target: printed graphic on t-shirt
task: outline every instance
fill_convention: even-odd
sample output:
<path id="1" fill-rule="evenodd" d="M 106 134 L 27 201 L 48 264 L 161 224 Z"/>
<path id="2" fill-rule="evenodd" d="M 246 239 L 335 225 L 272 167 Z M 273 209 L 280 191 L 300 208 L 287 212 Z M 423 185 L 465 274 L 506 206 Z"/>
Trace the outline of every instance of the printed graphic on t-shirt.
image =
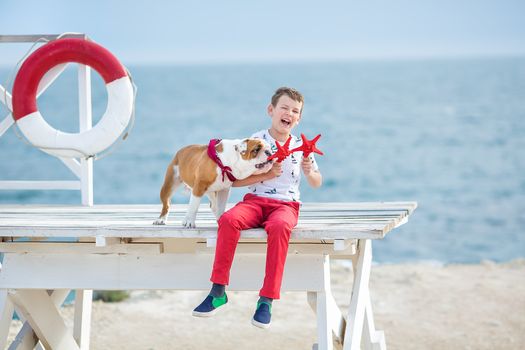
<path id="1" fill-rule="evenodd" d="M 301 170 L 302 152 L 295 152 L 282 162 L 282 174 L 278 177 L 249 186 L 251 193 L 261 196 L 288 201 L 299 201 L 300 197 L 300 192 L 299 188 L 301 176 Z M 275 141 L 268 130 L 262 130 L 253 134 L 252 137 L 264 139 L 270 144 L 272 152 L 276 152 L 277 148 Z M 292 135 L 292 139 L 288 148 L 292 149 L 301 146 L 302 142 L 302 138 Z M 312 170 L 318 170 L 318 166 L 312 153 L 309 157 L 312 161 Z"/>

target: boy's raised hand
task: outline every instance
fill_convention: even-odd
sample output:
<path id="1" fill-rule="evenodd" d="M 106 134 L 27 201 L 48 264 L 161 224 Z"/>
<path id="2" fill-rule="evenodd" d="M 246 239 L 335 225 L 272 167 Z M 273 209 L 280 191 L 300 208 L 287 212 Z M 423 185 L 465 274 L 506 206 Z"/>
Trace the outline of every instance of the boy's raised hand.
<path id="1" fill-rule="evenodd" d="M 311 173 L 312 169 L 312 161 L 310 157 L 304 157 L 302 158 L 301 167 L 302 169 L 304 174 L 307 176 Z"/>

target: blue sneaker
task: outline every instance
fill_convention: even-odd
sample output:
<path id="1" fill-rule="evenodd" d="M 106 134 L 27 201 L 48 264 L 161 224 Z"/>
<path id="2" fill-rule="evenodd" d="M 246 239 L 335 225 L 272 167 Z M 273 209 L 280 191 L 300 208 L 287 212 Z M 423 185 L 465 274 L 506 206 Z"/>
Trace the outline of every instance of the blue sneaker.
<path id="1" fill-rule="evenodd" d="M 254 326 L 265 329 L 269 328 L 271 320 L 271 304 L 269 304 L 265 302 L 258 302 L 256 311 L 251 321 Z"/>
<path id="2" fill-rule="evenodd" d="M 219 307 L 227 303 L 228 299 L 226 293 L 221 297 L 213 297 L 212 295 L 208 295 L 204 301 L 198 306 L 193 310 L 192 315 L 196 317 L 210 317 L 214 315 Z"/>

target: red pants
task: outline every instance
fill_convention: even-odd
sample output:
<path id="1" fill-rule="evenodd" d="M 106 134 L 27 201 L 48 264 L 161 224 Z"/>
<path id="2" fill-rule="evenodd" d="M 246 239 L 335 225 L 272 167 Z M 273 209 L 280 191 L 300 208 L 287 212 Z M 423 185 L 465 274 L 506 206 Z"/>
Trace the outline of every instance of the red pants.
<path id="1" fill-rule="evenodd" d="M 214 283 L 225 285 L 229 284 L 230 271 L 241 230 L 259 227 L 264 227 L 267 233 L 267 251 L 264 283 L 259 295 L 274 299 L 279 299 L 282 279 L 291 231 L 297 224 L 299 212 L 299 202 L 289 202 L 262 197 L 247 193 L 242 201 L 221 216 L 219 220 L 217 242 L 212 274 L 210 280 Z"/>

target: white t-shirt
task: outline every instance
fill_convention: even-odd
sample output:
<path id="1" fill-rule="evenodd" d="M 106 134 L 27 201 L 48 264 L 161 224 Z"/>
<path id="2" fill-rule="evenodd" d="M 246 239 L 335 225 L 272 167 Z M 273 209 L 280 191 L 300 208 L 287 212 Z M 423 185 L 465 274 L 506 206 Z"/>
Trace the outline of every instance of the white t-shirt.
<path id="1" fill-rule="evenodd" d="M 251 193 L 259 196 L 288 201 L 299 201 L 300 197 L 300 192 L 299 187 L 301 176 L 301 171 L 302 152 L 294 152 L 282 162 L 282 174 L 278 177 L 251 185 L 249 189 Z M 270 135 L 269 131 L 265 129 L 254 133 L 251 137 L 263 139 L 271 145 L 272 152 L 277 152 L 276 140 Z M 302 139 L 293 135 L 288 149 L 292 149 L 302 145 Z M 308 156 L 312 161 L 312 170 L 318 171 L 318 166 L 312 153 Z M 282 145 L 284 143 L 278 142 Z"/>

